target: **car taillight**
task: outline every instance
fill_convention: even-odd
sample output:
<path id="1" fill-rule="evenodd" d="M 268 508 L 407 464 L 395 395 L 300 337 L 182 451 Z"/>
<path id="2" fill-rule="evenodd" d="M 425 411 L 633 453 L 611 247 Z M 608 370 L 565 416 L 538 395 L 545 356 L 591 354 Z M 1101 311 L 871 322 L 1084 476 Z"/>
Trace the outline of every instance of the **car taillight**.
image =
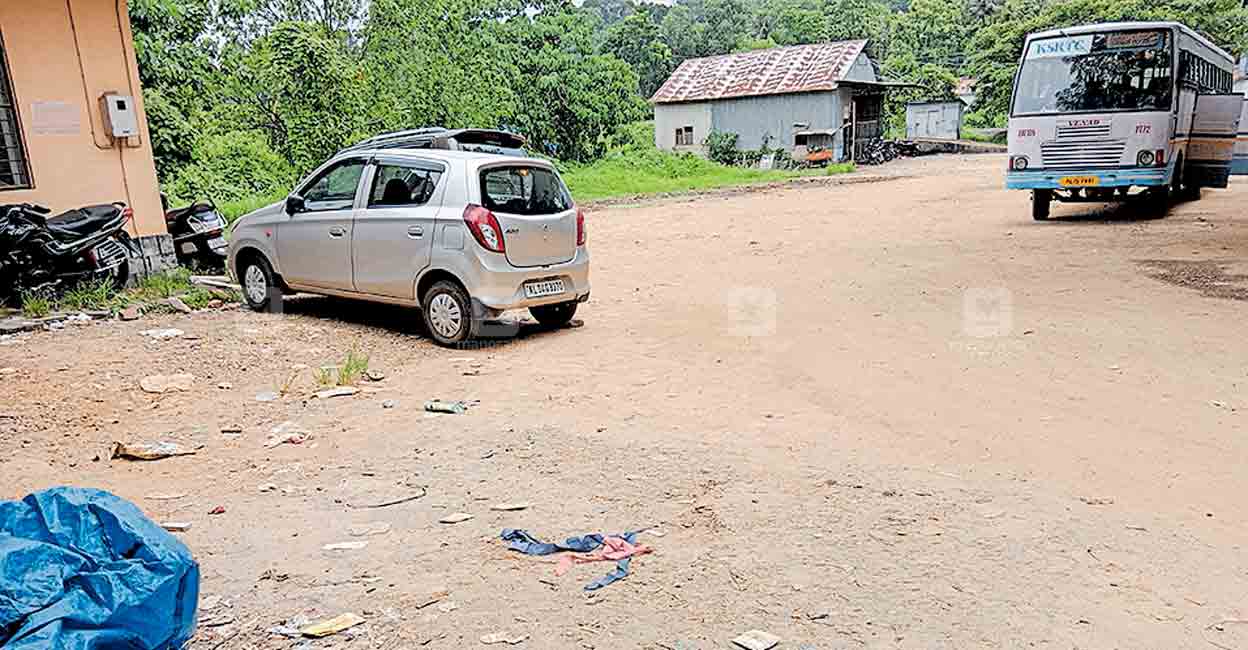
<path id="1" fill-rule="evenodd" d="M 1164 166 L 1166 163 L 1166 153 L 1164 149 L 1160 149 L 1156 151 L 1155 158 L 1155 164 L 1158 166 Z"/>
<path id="2" fill-rule="evenodd" d="M 583 246 L 586 242 L 586 235 L 585 216 L 583 210 L 578 207 L 577 210 L 576 220 L 577 232 L 577 246 Z"/>
<path id="3" fill-rule="evenodd" d="M 476 240 L 484 248 L 494 252 L 505 253 L 505 243 L 502 230 L 494 214 L 489 210 L 480 205 L 468 204 L 463 214 L 463 219 Z"/>
<path id="4" fill-rule="evenodd" d="M 132 221 L 134 217 L 134 213 L 132 207 L 126 207 L 122 209 L 121 214 L 125 221 Z"/>

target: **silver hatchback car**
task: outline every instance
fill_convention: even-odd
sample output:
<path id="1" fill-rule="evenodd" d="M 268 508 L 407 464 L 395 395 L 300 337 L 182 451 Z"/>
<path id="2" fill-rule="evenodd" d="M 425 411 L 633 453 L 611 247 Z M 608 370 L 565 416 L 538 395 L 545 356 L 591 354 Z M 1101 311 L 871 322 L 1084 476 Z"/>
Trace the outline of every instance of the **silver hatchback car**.
<path id="1" fill-rule="evenodd" d="M 228 266 L 242 286 L 246 303 L 254 310 L 272 309 L 284 293 L 305 292 L 420 307 L 428 333 L 441 345 L 456 345 L 481 333 L 481 325 L 507 310 L 526 308 L 542 325 L 565 325 L 590 294 L 589 263 L 584 217 L 553 165 L 538 159 L 449 150 L 363 149 L 342 152 L 313 172 L 286 200 L 243 216 L 232 229 Z"/>

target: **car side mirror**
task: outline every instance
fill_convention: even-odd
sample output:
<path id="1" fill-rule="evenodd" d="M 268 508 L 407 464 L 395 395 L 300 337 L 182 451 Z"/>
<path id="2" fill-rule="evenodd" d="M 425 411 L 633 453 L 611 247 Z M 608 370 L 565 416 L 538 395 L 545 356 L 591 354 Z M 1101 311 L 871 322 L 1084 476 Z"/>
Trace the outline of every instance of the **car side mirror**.
<path id="1" fill-rule="evenodd" d="M 288 215 L 294 215 L 306 210 L 306 206 L 305 199 L 301 196 L 297 194 L 292 194 L 286 199 L 285 210 Z"/>

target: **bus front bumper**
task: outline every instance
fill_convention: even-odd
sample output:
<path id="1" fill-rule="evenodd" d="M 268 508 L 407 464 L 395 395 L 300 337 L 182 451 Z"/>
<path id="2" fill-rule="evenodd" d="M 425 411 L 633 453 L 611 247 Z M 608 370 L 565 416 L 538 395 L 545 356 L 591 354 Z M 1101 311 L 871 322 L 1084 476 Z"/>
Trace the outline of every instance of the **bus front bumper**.
<path id="1" fill-rule="evenodd" d="M 1082 180 L 1094 176 L 1098 181 L 1090 187 L 1127 187 L 1136 186 L 1147 187 L 1167 185 L 1170 181 L 1170 167 L 1153 169 L 1135 169 L 1055 172 L 1042 170 L 1018 172 L 1011 171 L 1007 172 L 1006 183 L 1008 189 L 1069 189 L 1071 185 L 1062 183 L 1063 179 L 1078 178 Z M 1090 185 L 1080 184 L 1085 187 Z"/>

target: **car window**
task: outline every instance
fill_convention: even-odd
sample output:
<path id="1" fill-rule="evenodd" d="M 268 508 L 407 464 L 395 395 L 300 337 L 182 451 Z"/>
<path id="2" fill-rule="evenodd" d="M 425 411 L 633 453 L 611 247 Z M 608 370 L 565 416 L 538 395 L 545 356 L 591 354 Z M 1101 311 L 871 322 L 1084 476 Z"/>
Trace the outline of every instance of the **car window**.
<path id="1" fill-rule="evenodd" d="M 303 195 L 307 211 L 320 211 L 346 209 L 352 206 L 365 165 L 363 161 L 351 160 L 336 164 L 323 172 L 306 186 Z"/>
<path id="2" fill-rule="evenodd" d="M 440 171 L 408 166 L 385 164 L 379 164 L 371 188 L 368 207 L 416 206 L 425 204 L 430 200 L 442 175 Z"/>
<path id="3" fill-rule="evenodd" d="M 546 168 L 518 165 L 512 166 L 487 168 L 481 172 L 481 190 L 484 206 L 491 210 L 510 214 L 527 215 L 553 214 L 571 209 L 572 201 L 569 193 L 557 174 Z"/>

